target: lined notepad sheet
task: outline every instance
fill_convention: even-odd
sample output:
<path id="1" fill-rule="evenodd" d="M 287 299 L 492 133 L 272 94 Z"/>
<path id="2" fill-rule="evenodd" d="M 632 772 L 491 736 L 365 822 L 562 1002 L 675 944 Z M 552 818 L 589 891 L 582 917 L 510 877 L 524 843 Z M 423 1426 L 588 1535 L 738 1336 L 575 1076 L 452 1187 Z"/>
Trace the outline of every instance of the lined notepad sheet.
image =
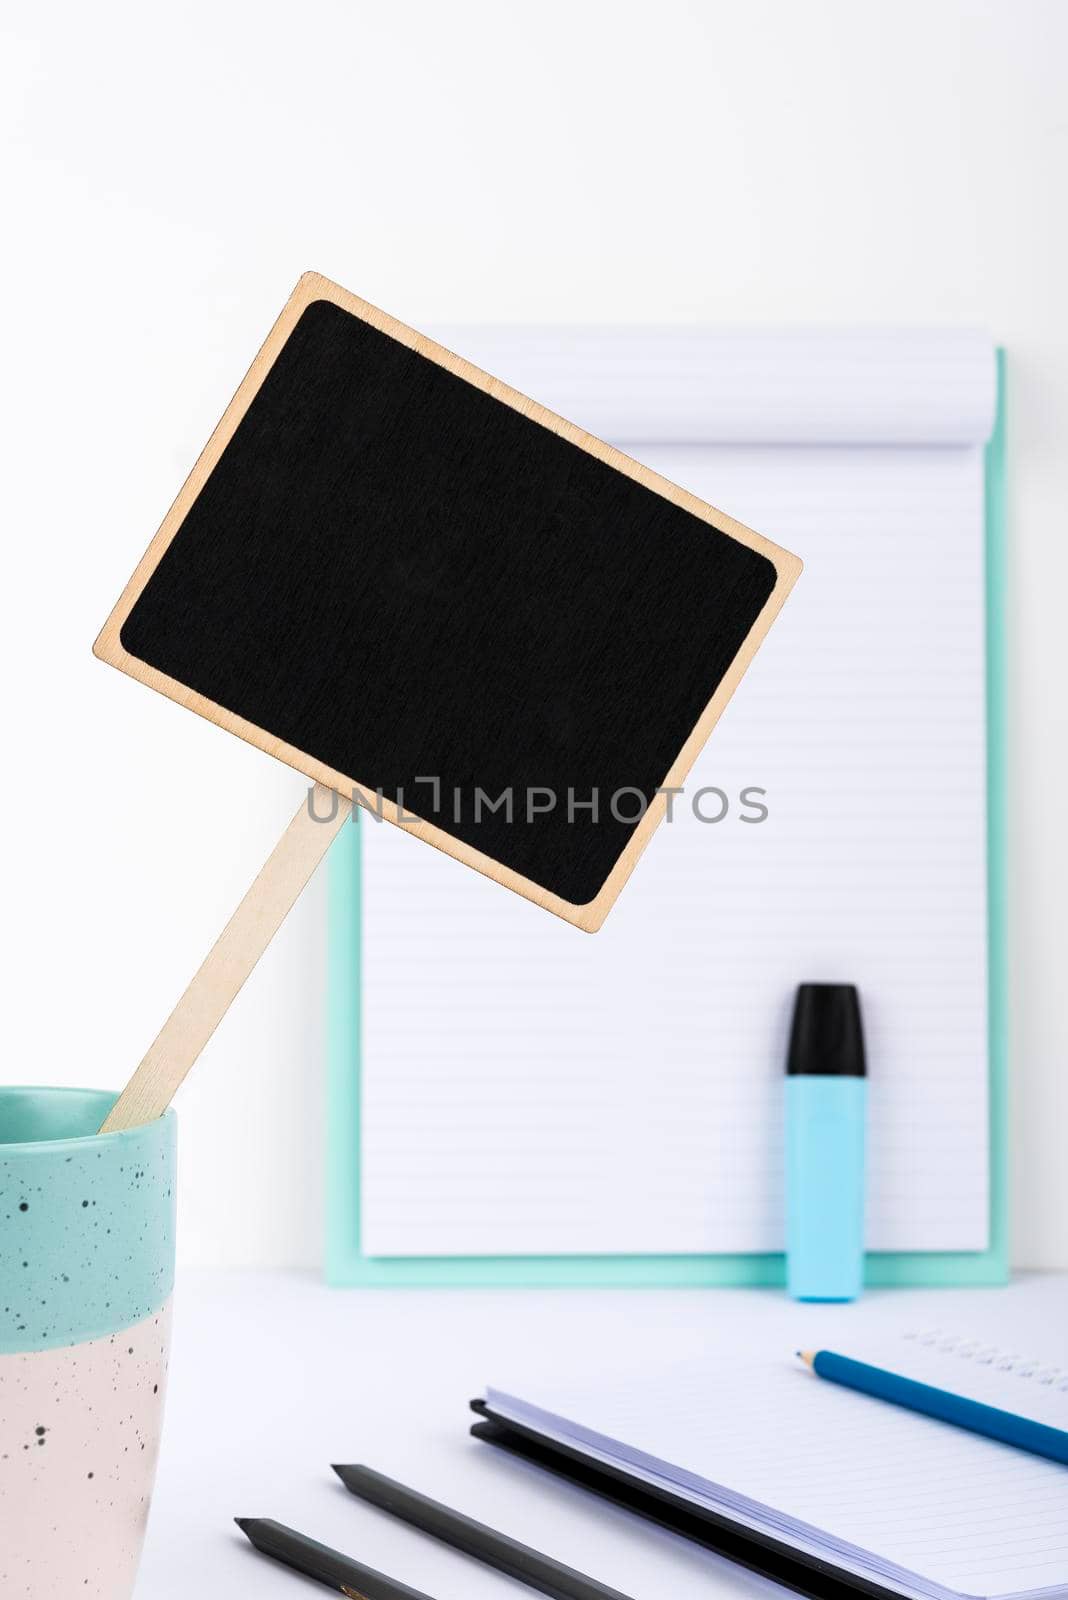
<path id="1" fill-rule="evenodd" d="M 490 1410 L 517 1421 L 707 1507 L 913 1595 L 1068 1595 L 1068 1471 L 1063 1467 L 815 1378 L 766 1330 L 744 1344 L 654 1373 L 543 1382 L 536 1389 L 488 1390 Z M 868 1361 L 900 1354 L 894 1369 L 1014 1411 L 1029 1410 L 1054 1427 L 1068 1427 L 1068 1394 L 1050 1384 L 921 1344 L 904 1330 L 894 1338 L 842 1352 Z M 1033 1351 L 1035 1370 L 1052 1371 L 1063 1350 Z M 961 1345 L 986 1350 L 980 1340 L 961 1335 Z"/>
<path id="2" fill-rule="evenodd" d="M 783 1247 L 781 1082 L 792 997 L 799 981 L 853 981 L 861 990 L 869 1051 L 871 1127 L 867 1239 L 872 1250 L 982 1250 L 989 1241 L 983 446 L 994 421 L 995 352 L 978 334 L 702 336 L 683 332 L 589 336 L 456 334 L 452 342 L 476 360 L 802 556 L 804 575 L 601 933 L 585 937 L 386 825 L 363 819 L 361 1249 L 371 1257 L 767 1252 Z M 722 791 L 729 809 L 721 822 L 697 820 L 692 799 L 701 789 Z M 706 819 L 724 809 L 718 793 L 697 800 Z"/>

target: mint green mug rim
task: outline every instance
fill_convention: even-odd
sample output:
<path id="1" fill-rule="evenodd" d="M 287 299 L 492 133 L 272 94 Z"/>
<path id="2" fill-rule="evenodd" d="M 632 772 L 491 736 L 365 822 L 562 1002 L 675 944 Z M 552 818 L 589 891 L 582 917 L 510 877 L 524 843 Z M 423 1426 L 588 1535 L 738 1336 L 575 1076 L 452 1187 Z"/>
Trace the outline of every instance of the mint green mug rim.
<path id="1" fill-rule="evenodd" d="M 155 1122 L 103 1133 L 79 1134 L 57 1138 L 18 1140 L 7 1142 L 0 1139 L 0 1153 L 6 1156 L 23 1152 L 45 1152 L 126 1140 L 143 1133 L 146 1128 L 156 1126 Z M 73 1085 L 7 1084 L 0 1086 L 0 1111 L 5 1098 L 17 1096 L 47 1097 L 59 1101 L 66 1099 L 99 1102 L 100 1121 L 104 1120 L 119 1097 L 119 1091 Z M 169 1107 L 157 1121 L 173 1123 L 177 1119 L 174 1109 Z"/>
<path id="2" fill-rule="evenodd" d="M 0 1143 L 0 1315 L 0 1357 L 61 1349 L 111 1335 L 159 1314 L 174 1286 L 174 1257 L 177 1119 L 172 1110 L 152 1122 L 102 1135 L 96 1131 L 117 1099 L 116 1093 L 70 1085 L 12 1085 L 0 1087 L 0 1136 L 12 1136 L 10 1143 Z"/>

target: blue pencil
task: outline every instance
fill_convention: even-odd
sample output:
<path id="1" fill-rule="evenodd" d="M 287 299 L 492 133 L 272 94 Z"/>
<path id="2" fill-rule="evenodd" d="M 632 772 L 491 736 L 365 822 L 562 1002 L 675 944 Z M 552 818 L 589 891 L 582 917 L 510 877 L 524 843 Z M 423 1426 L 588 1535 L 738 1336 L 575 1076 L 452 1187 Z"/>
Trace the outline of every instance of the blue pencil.
<path id="1" fill-rule="evenodd" d="M 821 1378 L 986 1436 L 1037 1455 L 1068 1465 L 1068 1432 L 828 1351 L 798 1352 L 799 1357 Z"/>

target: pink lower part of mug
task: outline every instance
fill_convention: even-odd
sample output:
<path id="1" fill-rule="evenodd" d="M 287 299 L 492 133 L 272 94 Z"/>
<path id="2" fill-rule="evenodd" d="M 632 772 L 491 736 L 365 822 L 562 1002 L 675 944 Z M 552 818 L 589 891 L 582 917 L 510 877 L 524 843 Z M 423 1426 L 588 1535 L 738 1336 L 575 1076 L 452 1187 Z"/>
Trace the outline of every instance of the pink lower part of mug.
<path id="1" fill-rule="evenodd" d="M 62 1594 L 93 1600 L 127 1600 L 133 1590 L 148 1514 L 160 1440 L 170 1329 L 170 1300 L 157 1313 L 114 1334 L 60 1349 L 0 1355 L 0 1594 L 13 1600 L 57 1600 Z"/>

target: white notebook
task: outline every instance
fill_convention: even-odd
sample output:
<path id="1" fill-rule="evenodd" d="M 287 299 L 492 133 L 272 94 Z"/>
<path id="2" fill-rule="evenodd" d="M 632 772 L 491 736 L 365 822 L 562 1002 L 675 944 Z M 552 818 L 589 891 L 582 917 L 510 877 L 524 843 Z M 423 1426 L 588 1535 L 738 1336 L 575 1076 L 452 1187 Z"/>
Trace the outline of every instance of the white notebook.
<path id="1" fill-rule="evenodd" d="M 708 1355 L 679 1366 L 592 1382 L 569 1380 L 515 1392 L 490 1389 L 485 1396 L 491 1411 L 648 1483 L 919 1600 L 948 1600 L 952 1597 L 1068 1596 L 1068 1468 L 823 1381 L 789 1357 L 783 1346 L 758 1337 L 746 1341 L 745 1354 L 718 1366 Z M 954 1332 L 914 1328 L 887 1339 L 851 1342 L 839 1352 L 1068 1430 L 1068 1368 L 1065 1350 L 1030 1355 Z"/>
<path id="2" fill-rule="evenodd" d="M 979 334 L 466 333 L 444 341 L 802 556 L 805 572 L 690 776 L 672 823 L 661 827 L 600 934 L 587 937 L 386 825 L 363 821 L 361 1247 L 371 1257 L 769 1252 L 782 1248 L 781 1076 L 792 997 L 799 981 L 853 981 L 861 989 L 870 1065 L 869 1249 L 982 1250 L 989 1240 L 983 449 L 995 411 L 995 351 Z M 723 821 L 698 821 L 690 796 L 713 787 L 728 797 Z M 709 793 L 698 802 L 704 818 L 720 813 L 723 801 Z"/>

